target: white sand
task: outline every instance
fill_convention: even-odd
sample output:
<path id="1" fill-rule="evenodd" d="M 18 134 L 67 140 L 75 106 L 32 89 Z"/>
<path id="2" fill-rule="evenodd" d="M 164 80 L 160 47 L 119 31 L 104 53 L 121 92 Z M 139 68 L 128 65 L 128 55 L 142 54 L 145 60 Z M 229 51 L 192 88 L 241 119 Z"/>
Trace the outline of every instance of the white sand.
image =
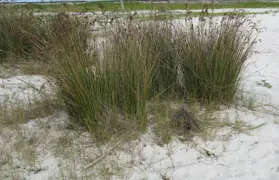
<path id="1" fill-rule="evenodd" d="M 5 101 L 14 101 L 12 102 L 21 101 L 27 102 L 37 97 L 38 97 L 40 89 L 41 90 L 45 90 L 47 82 L 45 78 L 41 76 L 36 76 L 32 75 L 32 76 L 25 75 L 23 76 L 18 76 L 4 79 L 0 78 L 0 103 L 2 103 Z"/>
<path id="2" fill-rule="evenodd" d="M 231 121 L 241 120 L 253 125 L 266 124 L 258 129 L 251 131 L 249 135 L 243 133 L 232 135 L 228 141 L 223 140 L 228 134 L 228 128 L 220 129 L 215 139 L 211 141 L 204 141 L 197 137 L 194 138 L 193 143 L 182 143 L 176 139 L 169 144 L 163 147 L 157 146 L 152 140 L 152 133 L 149 131 L 141 137 L 139 141 L 130 143 L 133 147 L 130 153 L 127 149 L 113 153 L 103 160 L 105 164 L 109 164 L 108 160 L 112 161 L 117 159 L 119 166 L 125 168 L 122 175 L 117 174 L 111 179 L 123 179 L 138 180 L 146 179 L 151 180 L 161 180 L 163 174 L 173 180 L 279 180 L 279 117 L 266 113 L 260 109 L 256 112 L 245 109 L 240 110 L 232 109 L 225 109 L 217 113 L 228 116 Z M 258 100 L 277 106 L 279 105 L 279 24 L 278 22 L 279 14 L 273 14 L 257 15 L 254 19 L 262 22 L 258 25 L 266 28 L 259 36 L 261 42 L 257 44 L 256 49 L 259 53 L 253 55 L 248 61 L 248 66 L 244 75 L 244 89 L 255 94 Z M 38 172 L 30 167 L 26 169 L 21 169 L 21 173 L 27 180 L 57 179 L 61 178 L 61 166 L 67 162 L 63 157 L 57 157 L 46 149 L 43 153 L 44 146 L 40 146 L 36 148 L 37 154 L 36 168 L 40 167 L 42 170 Z M 36 92 L 26 84 L 14 77 L 9 79 L 0 79 L 1 84 L 0 89 L 0 97 L 7 95 L 9 99 L 17 99 L 22 100 L 26 99 L 26 93 L 29 94 Z M 64 113 L 59 113 L 51 122 L 51 127 L 47 135 L 48 139 L 59 137 L 59 135 L 63 130 L 63 128 L 58 128 L 57 124 L 67 120 Z M 84 171 L 81 169 L 92 162 L 79 161 L 67 165 L 73 168 L 69 171 L 75 171 L 78 176 L 93 173 L 89 171 Z M 21 79 L 30 83 L 39 88 L 45 81 L 42 77 L 36 76 L 20 76 Z M 23 126 L 34 133 L 42 133 L 43 130 L 37 126 L 35 119 Z M 93 155 L 96 150 L 94 146 L 82 155 L 83 158 Z M 256 83 L 265 80 L 273 86 L 269 89 Z M 0 150 L 7 146 L 0 135 Z M 14 155 L 14 167 L 21 164 L 16 155 Z M 5 166 L 1 167 L 1 158 L 0 160 L 0 172 L 4 172 Z M 210 158 L 206 154 L 206 150 L 213 154 Z M 274 108 L 266 107 L 265 110 L 274 111 Z M 87 179 L 98 179 L 95 175 Z M 108 165 L 106 166 L 109 172 L 111 167 Z M 72 150 L 65 149 L 65 153 Z M 1 104 L 4 98 L 0 98 Z M 51 143 L 46 140 L 45 144 Z M 79 147 L 77 143 L 74 147 Z M 7 179 L 12 179 L 12 177 L 7 177 Z M 13 141 L 11 137 L 10 144 Z M 105 151 L 110 148 L 104 148 Z"/>

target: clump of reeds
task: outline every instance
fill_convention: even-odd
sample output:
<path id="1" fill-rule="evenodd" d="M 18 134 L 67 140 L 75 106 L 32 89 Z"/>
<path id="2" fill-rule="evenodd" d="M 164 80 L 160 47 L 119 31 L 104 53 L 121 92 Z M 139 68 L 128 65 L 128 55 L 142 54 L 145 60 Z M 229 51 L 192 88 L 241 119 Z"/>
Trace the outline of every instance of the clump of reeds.
<path id="1" fill-rule="evenodd" d="M 255 37 L 256 27 L 249 17 L 241 16 L 237 16 L 235 13 L 221 18 L 219 17 L 214 18 L 210 17 L 200 17 L 196 24 L 190 19 L 186 20 L 187 25 L 182 29 L 178 35 L 178 45 L 177 43 L 179 58 L 179 65 L 181 69 L 182 75 L 183 94 L 193 97 L 201 102 L 210 103 L 214 102 L 218 104 L 227 103 L 231 103 L 238 89 L 245 63 L 252 51 L 253 46 L 255 42 Z"/>
<path id="2" fill-rule="evenodd" d="M 232 16 L 224 17 L 219 23 L 215 23 L 213 18 L 200 17 L 194 24 L 194 19 L 188 19 L 181 29 L 172 22 L 162 22 L 158 21 L 140 22 L 131 19 L 127 21 L 116 21 L 114 25 L 109 28 L 102 26 L 106 31 L 102 47 L 98 49 L 95 43 L 100 43 L 100 38 L 95 36 L 100 32 L 92 32 L 92 25 L 89 21 L 62 13 L 50 18 L 48 22 L 48 37 L 44 40 L 42 57 L 49 59 L 54 72 L 51 76 L 57 91 L 64 102 L 66 110 L 73 121 L 84 126 L 97 137 L 108 138 L 114 133 L 118 133 L 124 130 L 145 130 L 148 124 L 147 103 L 153 100 L 193 97 L 202 102 L 230 103 L 238 88 L 242 71 L 246 60 L 250 53 L 254 43 L 254 27 L 245 28 L 250 22 L 248 18 L 241 16 Z M 104 24 L 114 24 L 110 22 Z"/>
<path id="3" fill-rule="evenodd" d="M 8 6 L 1 6 L 0 9 L 0 62 L 5 62 L 8 58 L 16 62 L 16 61 L 20 59 L 27 59 L 35 56 L 35 46 L 40 44 L 42 38 L 44 38 L 47 36 L 47 32 L 45 26 L 43 18 L 34 16 L 31 12 L 25 9 L 18 9 Z"/>

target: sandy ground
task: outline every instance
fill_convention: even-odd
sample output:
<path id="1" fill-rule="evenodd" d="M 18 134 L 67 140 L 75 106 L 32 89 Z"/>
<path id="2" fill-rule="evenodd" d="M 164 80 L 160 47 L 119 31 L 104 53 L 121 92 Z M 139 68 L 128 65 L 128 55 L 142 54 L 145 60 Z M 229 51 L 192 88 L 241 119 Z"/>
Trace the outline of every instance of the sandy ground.
<path id="1" fill-rule="evenodd" d="M 6 79 L 4 79 L 0 78 L 0 103 L 4 103 L 6 101 L 22 101 L 27 102 L 39 96 L 39 94 L 40 90 L 44 90 L 45 86 L 47 82 L 45 78 L 41 76 L 33 76 L 35 75 L 29 76 L 24 75 L 22 76 L 17 76 Z"/>
<path id="2" fill-rule="evenodd" d="M 102 147 L 95 147 L 90 140 L 87 133 L 83 133 L 77 139 L 74 133 L 66 130 L 67 116 L 62 111 L 46 118 L 32 120 L 20 126 L 19 133 L 24 128 L 24 133 L 20 136 L 9 128 L 4 128 L 0 134 L 0 179 L 26 179 L 30 180 L 57 179 L 119 179 L 140 180 L 144 179 L 151 180 L 169 179 L 177 180 L 279 180 L 279 118 L 275 115 L 279 102 L 279 39 L 279 26 L 278 22 L 279 14 L 256 15 L 254 19 L 259 22 L 259 26 L 265 28 L 259 36 L 260 41 L 256 46 L 256 53 L 249 58 L 246 70 L 243 75 L 244 81 L 243 89 L 249 92 L 247 96 L 256 97 L 258 104 L 269 104 L 260 107 L 255 111 L 251 111 L 244 108 L 225 108 L 215 113 L 221 117 L 226 117 L 232 122 L 239 120 L 256 126 L 264 123 L 266 125 L 246 133 L 233 134 L 228 126 L 219 130 L 213 140 L 206 141 L 194 136 L 193 142 L 183 143 L 176 139 L 162 147 L 155 144 L 153 140 L 153 134 L 151 129 L 137 140 L 121 146 L 116 152 L 112 150 L 113 145 L 109 144 Z M 13 101 L 31 99 L 43 85 L 46 81 L 40 76 L 19 76 L 0 80 L 0 103 L 9 100 Z M 23 163 L 28 153 L 20 154 L 15 145 L 20 137 L 29 142 L 34 138 L 38 145 L 32 145 L 31 163 Z M 69 146 L 65 146 L 59 141 L 55 151 L 51 150 L 55 140 L 63 138 L 65 136 L 72 141 Z M 43 127 L 43 123 L 48 124 L 48 128 Z M 94 162 L 98 162 L 96 166 Z"/>

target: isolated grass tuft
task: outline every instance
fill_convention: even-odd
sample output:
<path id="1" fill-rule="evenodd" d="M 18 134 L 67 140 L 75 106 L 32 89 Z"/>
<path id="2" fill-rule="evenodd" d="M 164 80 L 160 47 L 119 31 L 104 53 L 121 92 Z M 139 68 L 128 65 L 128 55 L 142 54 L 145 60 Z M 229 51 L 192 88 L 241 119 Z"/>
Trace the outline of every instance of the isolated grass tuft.
<path id="1" fill-rule="evenodd" d="M 239 86 L 240 80 L 240 76 L 243 70 L 245 62 L 251 53 L 255 40 L 254 33 L 256 29 L 254 25 L 248 17 L 230 15 L 222 18 L 222 20 L 216 23 L 213 18 L 200 17 L 196 25 L 192 19 L 186 21 L 186 28 L 182 30 L 178 36 L 179 42 L 178 46 L 180 55 L 179 59 L 179 63 L 183 76 L 182 80 L 183 88 L 183 93 L 187 96 L 192 96 L 200 101 L 209 103 L 216 102 L 217 104 L 224 103 L 230 103 L 233 99 Z"/>

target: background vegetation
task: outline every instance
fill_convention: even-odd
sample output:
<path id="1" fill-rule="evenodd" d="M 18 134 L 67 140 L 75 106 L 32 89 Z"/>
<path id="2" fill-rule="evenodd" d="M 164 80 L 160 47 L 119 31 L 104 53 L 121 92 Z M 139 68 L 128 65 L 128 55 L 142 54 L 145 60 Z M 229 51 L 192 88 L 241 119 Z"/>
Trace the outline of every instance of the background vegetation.
<path id="1" fill-rule="evenodd" d="M 117 2 L 87 2 L 85 3 L 61 4 L 32 4 L 32 3 L 23 5 L 19 5 L 13 6 L 17 9 L 22 7 L 39 12 L 88 12 L 100 10 L 109 11 L 122 11 L 121 4 Z M 162 11 L 180 9 L 190 9 L 192 10 L 197 9 L 201 9 L 204 7 L 204 3 L 191 3 L 187 4 L 183 3 L 168 3 L 138 2 L 124 1 L 125 11 L 140 10 L 157 10 Z M 226 8 L 274 8 L 279 7 L 279 2 L 273 2 L 251 1 L 247 2 L 241 2 L 219 3 L 209 4 L 209 8 L 219 9 Z"/>

